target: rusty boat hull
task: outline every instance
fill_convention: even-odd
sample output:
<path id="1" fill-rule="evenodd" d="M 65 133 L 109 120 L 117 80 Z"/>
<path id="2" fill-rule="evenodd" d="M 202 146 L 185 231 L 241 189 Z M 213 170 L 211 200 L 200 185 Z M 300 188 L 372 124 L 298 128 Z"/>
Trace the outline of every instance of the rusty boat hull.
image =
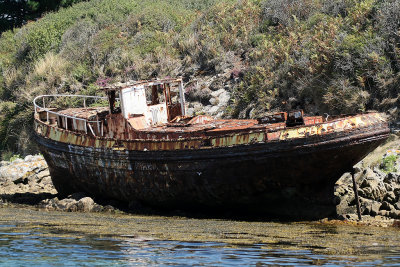
<path id="1" fill-rule="evenodd" d="M 256 214 L 265 216 L 312 219 L 335 215 L 335 204 L 333 194 L 334 184 L 343 173 L 351 170 L 354 165 L 388 138 L 389 130 L 387 123 L 380 113 L 368 113 L 311 125 L 293 127 L 255 128 L 237 133 L 214 134 L 206 137 L 168 140 L 124 140 L 109 138 L 92 137 L 52 126 L 36 117 L 35 122 L 36 139 L 40 149 L 47 162 L 54 185 L 61 195 L 82 191 L 96 198 L 111 199 L 170 209 L 183 209 L 208 211 L 217 210 Z"/>

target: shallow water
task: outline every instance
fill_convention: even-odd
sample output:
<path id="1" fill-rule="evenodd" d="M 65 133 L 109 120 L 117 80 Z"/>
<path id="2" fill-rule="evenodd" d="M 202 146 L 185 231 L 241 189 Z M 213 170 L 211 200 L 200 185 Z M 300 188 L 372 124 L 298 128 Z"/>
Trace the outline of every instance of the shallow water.
<path id="1" fill-rule="evenodd" d="M 120 214 L 93 214 L 37 211 L 32 209 L 0 208 L 0 266 L 24 266 L 31 264 L 36 266 L 81 265 L 91 266 L 112 264 L 141 266 L 146 265 L 260 265 L 311 265 L 374 266 L 378 265 L 391 266 L 400 265 L 400 230 L 396 228 L 385 228 L 358 226 L 321 224 L 316 222 L 288 223 L 266 222 L 252 222 L 206 219 L 195 219 L 179 217 L 143 216 Z"/>

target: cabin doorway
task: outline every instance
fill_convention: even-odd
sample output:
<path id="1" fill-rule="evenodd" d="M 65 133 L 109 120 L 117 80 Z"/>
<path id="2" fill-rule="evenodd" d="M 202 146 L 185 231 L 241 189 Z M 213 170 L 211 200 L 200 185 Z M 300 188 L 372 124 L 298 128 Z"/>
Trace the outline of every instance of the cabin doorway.
<path id="1" fill-rule="evenodd" d="M 180 116 L 184 116 L 184 109 L 183 105 L 181 105 L 182 100 L 181 100 L 183 92 L 182 92 L 180 88 L 181 84 L 176 85 L 168 83 L 163 83 L 165 97 L 167 109 L 168 122 L 174 119 L 175 117 Z"/>

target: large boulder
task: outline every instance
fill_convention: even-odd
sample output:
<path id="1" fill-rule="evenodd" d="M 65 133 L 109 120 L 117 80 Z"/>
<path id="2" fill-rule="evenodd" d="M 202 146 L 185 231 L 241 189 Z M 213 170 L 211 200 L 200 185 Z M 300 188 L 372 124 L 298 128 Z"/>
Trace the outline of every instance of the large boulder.
<path id="1" fill-rule="evenodd" d="M 56 194 L 57 192 L 52 183 L 49 171 L 46 162 L 42 156 L 37 155 L 35 156 L 27 156 L 23 159 L 17 159 L 11 162 L 3 163 L 0 168 L 0 195 L 4 196 L 7 195 L 12 195 L 18 193 L 37 193 L 35 194 L 43 193 Z"/>
<path id="2" fill-rule="evenodd" d="M 95 203 L 93 199 L 89 197 L 84 197 L 79 200 L 77 204 L 78 210 L 84 212 L 88 212 L 92 211 L 94 206 L 95 206 Z"/>

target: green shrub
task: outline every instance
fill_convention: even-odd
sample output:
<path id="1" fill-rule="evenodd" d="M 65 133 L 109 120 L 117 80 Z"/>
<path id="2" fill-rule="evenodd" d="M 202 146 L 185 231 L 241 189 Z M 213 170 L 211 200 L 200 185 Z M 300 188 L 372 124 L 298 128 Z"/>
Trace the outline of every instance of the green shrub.
<path id="1" fill-rule="evenodd" d="M 21 156 L 19 154 L 15 154 L 13 155 L 9 158 L 9 162 L 12 162 L 18 159 L 21 159 Z"/>
<path id="2" fill-rule="evenodd" d="M 15 154 L 12 151 L 8 150 L 4 151 L 3 150 L 0 154 L 0 159 L 3 161 L 10 161 L 10 158 Z"/>
<path id="3" fill-rule="evenodd" d="M 387 173 L 392 172 L 397 172 L 396 165 L 396 164 L 398 157 L 397 155 L 391 155 L 384 157 L 381 164 L 380 165 L 380 169 Z"/>

